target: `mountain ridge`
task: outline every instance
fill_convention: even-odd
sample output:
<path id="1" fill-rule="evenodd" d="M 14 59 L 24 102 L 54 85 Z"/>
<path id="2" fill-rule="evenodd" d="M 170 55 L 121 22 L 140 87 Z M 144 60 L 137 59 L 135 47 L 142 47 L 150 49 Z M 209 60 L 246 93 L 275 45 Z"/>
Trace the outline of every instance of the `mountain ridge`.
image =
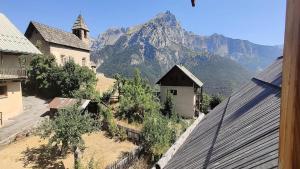
<path id="1" fill-rule="evenodd" d="M 126 76 L 130 75 L 134 67 L 140 68 L 143 75 L 152 83 L 160 76 L 175 64 L 183 64 L 187 67 L 193 70 L 200 80 L 208 81 L 208 86 L 215 86 L 215 89 L 208 89 L 208 93 L 221 93 L 227 96 L 235 88 L 239 86 L 246 80 L 248 80 L 253 73 L 263 68 L 278 56 L 281 51 L 275 47 L 259 45 L 253 43 L 246 40 L 237 40 L 218 34 L 214 34 L 210 36 L 201 36 L 185 30 L 170 11 L 158 14 L 154 18 L 143 24 L 127 28 L 119 28 L 109 29 L 98 37 L 92 45 L 91 59 L 98 64 L 98 71 L 105 73 L 111 76 L 115 73 L 121 72 Z M 227 80 L 229 85 L 222 86 L 218 83 L 226 82 Z M 208 77 L 215 72 L 218 72 L 215 78 Z M 224 65 L 223 72 L 218 71 Z M 202 64 L 205 63 L 212 66 L 208 67 Z M 239 79 L 229 76 L 233 74 Z M 196 65 L 202 65 L 203 69 Z M 224 87 L 224 90 L 217 90 Z"/>

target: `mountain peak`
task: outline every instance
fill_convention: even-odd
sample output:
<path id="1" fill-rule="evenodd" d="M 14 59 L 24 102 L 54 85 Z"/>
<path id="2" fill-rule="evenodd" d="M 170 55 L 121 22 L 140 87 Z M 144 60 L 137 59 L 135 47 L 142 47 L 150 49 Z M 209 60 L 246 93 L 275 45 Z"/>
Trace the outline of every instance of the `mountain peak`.
<path id="1" fill-rule="evenodd" d="M 168 10 L 169 11 L 163 12 L 165 13 L 160 13 L 153 19 L 156 23 L 165 25 L 170 26 L 177 26 L 178 24 L 177 20 L 175 15 L 173 14 Z"/>

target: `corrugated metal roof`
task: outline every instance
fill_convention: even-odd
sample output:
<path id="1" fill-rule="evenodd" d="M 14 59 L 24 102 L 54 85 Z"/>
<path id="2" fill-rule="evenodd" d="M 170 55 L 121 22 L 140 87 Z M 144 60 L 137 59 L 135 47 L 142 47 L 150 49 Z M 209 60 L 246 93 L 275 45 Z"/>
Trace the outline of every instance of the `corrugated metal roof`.
<path id="1" fill-rule="evenodd" d="M 49 104 L 49 108 L 54 109 L 60 109 L 65 108 L 71 106 L 72 106 L 77 103 L 80 102 L 81 105 L 80 106 L 81 109 L 85 109 L 88 105 L 90 101 L 91 100 L 80 99 L 82 100 L 71 98 L 67 98 L 55 97 Z"/>
<path id="2" fill-rule="evenodd" d="M 30 22 L 30 23 L 26 31 L 25 36 L 29 38 L 30 35 L 33 27 L 39 32 L 44 39 L 44 40 L 48 42 L 57 44 L 71 47 L 85 50 L 89 51 L 90 49 L 88 45 L 86 44 L 80 39 L 75 35 L 73 33 L 67 32 L 64 31 L 56 28 L 51 27 L 47 25 L 36 22 Z"/>
<path id="3" fill-rule="evenodd" d="M 24 54 L 41 54 L 41 52 L 24 36 L 9 20 L 4 14 L 0 13 L 0 51 L 3 52 L 19 53 Z"/>
<path id="4" fill-rule="evenodd" d="M 174 66 L 163 76 L 155 83 L 157 84 L 173 69 L 176 67 L 178 68 L 186 75 L 196 84 L 200 87 L 203 86 L 203 83 L 195 76 L 187 69 L 182 65 L 176 65 Z"/>
<path id="5" fill-rule="evenodd" d="M 279 129 L 281 74 L 282 58 L 279 58 L 268 68 L 250 81 L 224 101 L 207 115 L 197 126 L 184 143 L 171 159 L 165 167 L 167 169 L 221 168 L 278 168 Z"/>

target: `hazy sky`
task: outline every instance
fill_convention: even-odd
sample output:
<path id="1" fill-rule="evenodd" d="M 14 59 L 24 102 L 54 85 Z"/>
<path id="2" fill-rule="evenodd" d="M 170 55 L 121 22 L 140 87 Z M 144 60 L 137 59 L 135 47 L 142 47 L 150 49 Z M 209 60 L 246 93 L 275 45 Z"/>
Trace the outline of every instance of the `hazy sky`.
<path id="1" fill-rule="evenodd" d="M 217 33 L 234 38 L 245 39 L 260 44 L 272 45 L 283 44 L 285 10 L 286 0 L 197 0 L 197 4 L 196 8 L 192 8 L 189 0 L 0 0 L 0 12 L 5 14 L 21 31 L 25 31 L 30 20 L 36 21 L 68 31 L 70 31 L 73 23 L 80 12 L 83 15 L 93 37 L 96 37 L 110 27 L 127 27 L 146 22 L 160 12 L 164 12 L 169 9 L 177 18 L 185 29 L 200 35 L 209 35 Z"/>

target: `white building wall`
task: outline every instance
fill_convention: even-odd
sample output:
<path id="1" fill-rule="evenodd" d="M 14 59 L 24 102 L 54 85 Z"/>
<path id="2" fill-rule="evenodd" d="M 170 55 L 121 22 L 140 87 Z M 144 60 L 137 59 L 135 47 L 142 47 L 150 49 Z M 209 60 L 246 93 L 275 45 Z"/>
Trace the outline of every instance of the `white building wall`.
<path id="1" fill-rule="evenodd" d="M 161 102 L 164 103 L 166 99 L 167 93 L 168 91 L 173 90 L 177 90 L 177 95 L 173 95 L 173 99 L 175 106 L 175 112 L 182 116 L 187 118 L 191 118 L 194 117 L 195 108 L 196 100 L 196 96 L 194 92 L 194 88 L 193 87 L 177 86 L 160 86 L 160 92 Z"/>

